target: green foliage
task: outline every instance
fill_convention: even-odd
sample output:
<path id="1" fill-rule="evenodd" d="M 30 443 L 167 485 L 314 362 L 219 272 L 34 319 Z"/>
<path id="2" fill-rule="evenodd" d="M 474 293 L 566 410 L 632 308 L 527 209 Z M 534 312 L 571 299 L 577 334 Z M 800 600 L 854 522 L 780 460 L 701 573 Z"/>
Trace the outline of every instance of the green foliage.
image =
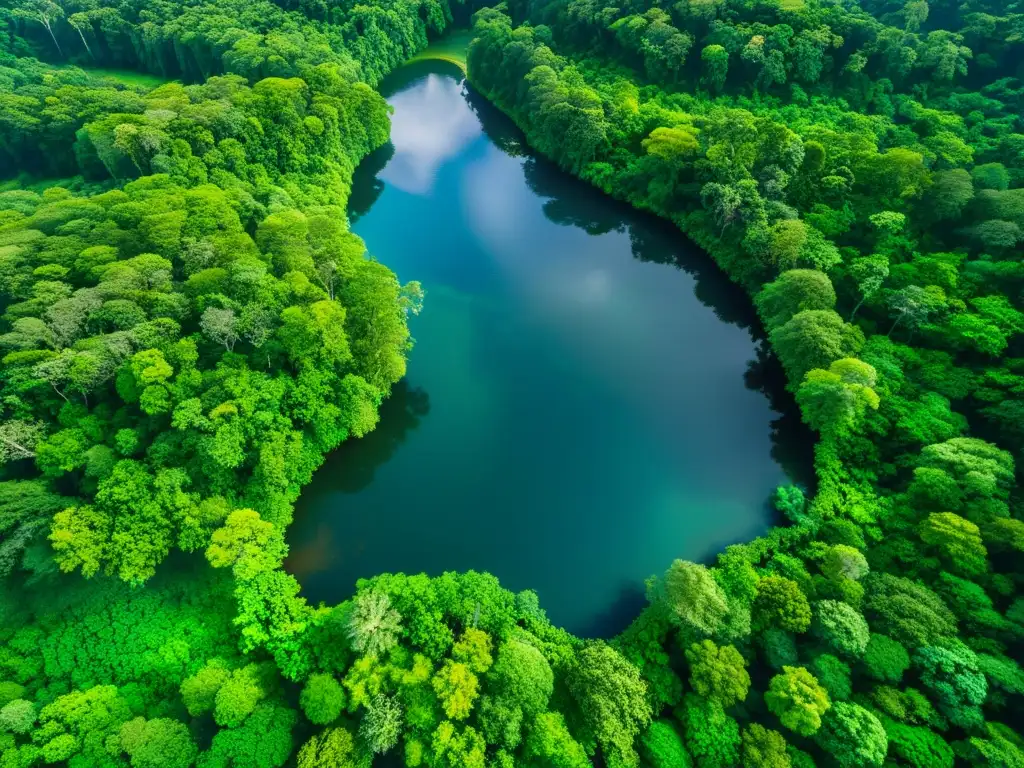
<path id="1" fill-rule="evenodd" d="M 928 768 L 932 766 L 939 768 L 951 768 L 954 764 L 954 752 L 946 741 L 933 731 L 927 728 L 910 726 L 887 719 L 882 720 L 888 738 L 890 755 L 891 753 L 915 768 Z"/>
<path id="2" fill-rule="evenodd" d="M 539 714 L 545 710 L 553 691 L 554 677 L 551 667 L 544 655 L 534 646 L 520 640 L 512 639 L 500 645 L 496 661 L 488 673 L 488 681 L 499 698 L 529 717 Z"/>
<path id="3" fill-rule="evenodd" d="M 774 281 L 767 284 L 755 298 L 755 304 L 766 326 L 772 329 L 787 322 L 795 315 L 804 310 L 833 310 L 836 303 L 836 294 L 829 277 L 824 273 L 816 270 L 797 269 L 784 272 Z"/>
<path id="4" fill-rule="evenodd" d="M 798 653 L 795 640 L 793 635 L 782 630 L 776 629 L 768 629 L 761 633 L 761 638 L 766 662 L 771 669 L 778 670 L 785 666 L 795 666 L 798 661 Z"/>
<path id="5" fill-rule="evenodd" d="M 163 766 L 170 768 L 187 768 L 193 764 L 197 755 L 197 749 L 186 725 L 176 720 L 165 718 L 146 720 L 142 718 L 136 718 L 122 725 L 119 736 L 121 748 L 128 754 L 133 768 L 156 768 Z"/>
<path id="6" fill-rule="evenodd" d="M 398 743 L 401 733 L 403 723 L 401 706 L 395 699 L 383 694 L 377 694 L 367 705 L 365 714 L 360 727 L 360 735 L 373 753 L 385 753 L 392 749 Z"/>
<path id="7" fill-rule="evenodd" d="M 822 715 L 832 706 L 827 693 L 812 674 L 804 668 L 785 666 L 782 672 L 772 678 L 765 696 L 765 701 L 770 711 L 777 716 L 784 726 L 803 736 L 811 736 L 821 727 Z"/>
<path id="8" fill-rule="evenodd" d="M 0 764 L 360 767 L 403 742 L 406 765 L 467 768 L 633 766 L 811 766 L 814 758 L 755 721 L 765 714 L 746 694 L 775 671 L 764 694 L 768 711 L 836 765 L 1024 765 L 1024 742 L 992 717 L 1014 714 L 1024 683 L 1018 660 L 1024 624 L 1020 561 L 1024 540 L 1014 458 L 1024 454 L 1022 383 L 1024 180 L 1020 23 L 1013 7 L 985 0 L 960 9 L 932 3 L 681 3 L 652 7 L 514 0 L 500 9 L 421 3 L 97 3 L 8 0 L 0 44 L 0 211 L 0 290 L 3 294 L 0 438 Z M 354 166 L 388 139 L 388 105 L 370 87 L 451 24 L 476 11 L 467 65 L 474 87 L 517 121 L 531 146 L 580 178 L 680 226 L 753 300 L 806 423 L 818 432 L 816 496 L 782 487 L 774 503 L 793 525 L 728 550 L 713 569 L 679 560 L 649 586 L 651 607 L 613 644 L 585 643 L 549 625 L 533 595 L 512 596 L 487 574 L 385 575 L 361 582 L 352 600 L 334 608 L 307 605 L 294 578 L 281 570 L 292 503 L 328 451 L 375 428 L 379 403 L 405 374 L 409 317 L 422 307 L 422 286 L 401 284 L 347 229 L 345 210 Z M 297 715 L 282 677 L 292 682 L 308 721 L 329 726 L 294 752 Z M 693 692 L 682 697 L 678 648 L 684 649 Z M 651 720 L 672 706 L 682 726 Z"/>
<path id="9" fill-rule="evenodd" d="M 528 729 L 523 750 L 524 756 L 538 766 L 550 766 L 550 768 L 586 768 L 590 763 L 582 746 L 573 739 L 561 715 L 552 711 L 538 715 Z"/>
<path id="10" fill-rule="evenodd" d="M 822 720 L 822 726 L 815 738 L 822 748 L 831 755 L 839 766 L 881 766 L 886 756 L 888 745 L 888 738 L 884 729 L 877 717 L 868 710 L 856 704 L 841 702 L 836 702 Z"/>
<path id="11" fill-rule="evenodd" d="M 915 652 L 913 658 L 914 665 L 920 669 L 921 682 L 934 696 L 939 709 L 954 724 L 966 729 L 980 725 L 984 718 L 980 708 L 988 693 L 988 683 L 981 669 L 977 655 L 963 643 L 953 640 L 940 645 L 922 647 Z"/>
<path id="12" fill-rule="evenodd" d="M 754 722 L 742 732 L 742 768 L 788 768 L 793 764 L 787 752 L 787 745 L 783 736 L 776 731 L 768 729 Z"/>
<path id="13" fill-rule="evenodd" d="M 365 760 L 350 732 L 343 727 L 331 727 L 314 736 L 301 747 L 297 754 L 297 768 L 363 768 L 370 763 Z"/>
<path id="14" fill-rule="evenodd" d="M 980 575 L 987 570 L 987 551 L 982 541 L 980 531 L 977 525 L 951 512 L 939 512 L 930 514 L 920 525 L 920 535 L 923 542 L 938 551 L 941 557 L 955 569 L 965 575 Z"/>
<path id="15" fill-rule="evenodd" d="M 814 633 L 830 647 L 841 654 L 849 657 L 858 658 L 864 654 L 870 637 L 868 624 L 864 617 L 848 604 L 832 600 L 822 600 L 815 603 Z"/>
<path id="16" fill-rule="evenodd" d="M 913 648 L 934 642 L 942 638 L 954 636 L 957 630 L 955 618 L 938 595 L 928 588 L 904 578 L 886 574 L 870 574 L 865 580 L 866 593 L 865 612 L 873 627 L 908 648 Z"/>
<path id="17" fill-rule="evenodd" d="M 0 731 L 17 735 L 24 735 L 31 730 L 36 721 L 36 709 L 32 702 L 22 699 L 15 699 L 6 703 L 0 710 Z"/>
<path id="18" fill-rule="evenodd" d="M 677 711 L 677 716 L 683 725 L 687 750 L 694 758 L 699 768 L 724 768 L 738 763 L 741 739 L 738 722 L 726 714 L 720 703 L 687 693 L 681 706 Z"/>
<path id="19" fill-rule="evenodd" d="M 455 660 L 465 663 L 474 673 L 483 674 L 490 668 L 493 662 L 491 651 L 491 640 L 487 633 L 474 628 L 467 628 L 463 634 L 462 638 L 453 646 L 452 655 Z"/>
<path id="20" fill-rule="evenodd" d="M 453 720 L 464 720 L 469 716 L 474 702 L 478 695 L 478 681 L 468 665 L 463 663 L 448 660 L 432 678 L 432 685 L 438 697 L 447 716 Z"/>
<path id="21" fill-rule="evenodd" d="M 349 615 L 347 629 L 352 648 L 358 652 L 362 652 L 372 656 L 381 656 L 396 644 L 398 634 L 401 630 L 401 615 L 391 607 L 390 599 L 385 593 L 371 592 L 361 592 L 355 599 L 352 610 Z"/>
<path id="22" fill-rule="evenodd" d="M 278 704 L 263 702 L 256 707 L 252 714 L 241 727 L 220 730 L 215 735 L 209 749 L 201 755 L 198 765 L 202 768 L 228 768 L 232 766 L 250 765 L 260 768 L 277 768 L 285 764 L 294 746 L 291 732 L 298 718 L 292 710 Z"/>
<path id="23" fill-rule="evenodd" d="M 312 674 L 308 679 L 300 695 L 300 705 L 308 720 L 317 725 L 327 725 L 335 721 L 344 709 L 346 702 L 344 690 L 340 684 L 330 674 Z"/>
<path id="24" fill-rule="evenodd" d="M 877 379 L 875 368 L 862 361 L 850 358 L 833 361 L 827 370 L 817 368 L 807 372 L 797 392 L 797 401 L 801 408 L 805 422 L 824 435 L 855 429 L 864 417 L 868 409 L 877 409 L 880 401 L 874 389 Z"/>
<path id="25" fill-rule="evenodd" d="M 869 638 L 862 661 L 868 674 L 873 678 L 884 683 L 899 683 L 903 675 L 910 666 L 910 657 L 905 648 L 894 640 L 884 635 L 872 633 Z"/>
<path id="26" fill-rule="evenodd" d="M 757 587 L 757 595 L 753 603 L 752 616 L 755 626 L 762 628 L 774 628 L 790 632 L 801 633 L 807 631 L 811 623 L 812 614 L 809 602 L 797 583 L 789 579 L 775 576 L 769 576 L 759 581 Z"/>
<path id="27" fill-rule="evenodd" d="M 858 580 L 868 573 L 869 567 L 866 559 L 858 549 L 844 544 L 836 544 L 829 549 L 824 558 L 821 565 L 822 572 L 831 579 L 847 579 Z"/>
<path id="28" fill-rule="evenodd" d="M 640 743 L 640 750 L 642 758 L 654 768 L 690 768 L 692 762 L 689 754 L 684 746 L 682 738 L 672 724 L 663 720 L 654 720 L 642 735 Z"/>
<path id="29" fill-rule="evenodd" d="M 719 647 L 709 640 L 693 644 L 686 650 L 685 655 L 690 667 L 690 683 L 697 693 L 726 707 L 745 699 L 750 683 L 750 679 L 744 659 L 732 645 Z"/>
<path id="30" fill-rule="evenodd" d="M 569 690 L 580 709 L 586 727 L 600 746 L 610 766 L 627 766 L 636 764 L 636 756 L 633 746 L 634 739 L 650 723 L 651 711 L 646 698 L 646 686 L 640 677 L 638 670 L 630 664 L 615 650 L 602 642 L 594 642 L 586 645 L 579 653 L 576 661 L 567 678 Z"/>
<path id="31" fill-rule="evenodd" d="M 811 670 L 820 683 L 824 687 L 832 701 L 846 700 L 850 698 L 852 691 L 851 671 L 849 665 L 831 654 L 821 654 L 815 658 L 811 664 Z"/>
<path id="32" fill-rule="evenodd" d="M 728 608 L 724 593 L 705 566 L 676 559 L 661 578 L 651 580 L 648 585 L 648 598 L 652 604 L 665 611 L 675 624 L 700 635 L 714 635 L 725 618 Z"/>

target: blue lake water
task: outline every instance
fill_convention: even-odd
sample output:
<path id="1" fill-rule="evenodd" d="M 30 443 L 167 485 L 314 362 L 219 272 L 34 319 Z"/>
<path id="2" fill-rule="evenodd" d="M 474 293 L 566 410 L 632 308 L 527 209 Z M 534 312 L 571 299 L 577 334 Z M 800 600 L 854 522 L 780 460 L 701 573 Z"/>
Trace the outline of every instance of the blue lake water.
<path id="1" fill-rule="evenodd" d="M 643 580 L 678 557 L 704 561 L 730 543 L 755 537 L 775 522 L 767 500 L 776 486 L 807 473 L 809 442 L 780 387 L 778 366 L 765 355 L 748 299 L 703 254 L 669 226 L 612 201 L 527 152 L 514 125 L 466 85 L 457 67 L 441 62 L 422 62 L 404 67 L 381 87 L 394 109 L 391 145 L 364 161 L 357 174 L 350 210 L 354 228 L 374 255 L 405 280 L 421 280 L 426 292 L 424 311 L 410 322 L 415 341 L 406 377 L 383 407 L 378 430 L 335 451 L 302 494 L 289 535 L 289 566 L 312 601 L 338 602 L 351 595 L 356 579 L 384 572 L 491 571 L 511 590 L 535 589 L 552 620 L 578 635 L 605 636 L 620 630 L 643 605 Z"/>

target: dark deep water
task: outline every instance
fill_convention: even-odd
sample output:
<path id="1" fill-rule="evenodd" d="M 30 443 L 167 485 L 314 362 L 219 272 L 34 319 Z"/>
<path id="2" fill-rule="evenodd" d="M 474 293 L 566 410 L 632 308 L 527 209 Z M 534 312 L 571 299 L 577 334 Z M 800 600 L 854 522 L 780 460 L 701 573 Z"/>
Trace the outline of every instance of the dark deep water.
<path id="1" fill-rule="evenodd" d="M 754 314 L 745 296 L 673 228 L 616 203 L 526 152 L 512 123 L 465 85 L 457 68 L 442 62 L 423 62 L 400 69 L 381 89 L 394 108 L 392 142 L 358 169 L 350 210 L 354 229 L 402 281 L 420 279 L 427 293 L 424 311 L 410 322 L 416 341 L 405 379 L 385 404 L 377 431 L 333 453 L 302 494 L 289 535 L 291 569 L 311 601 L 339 602 L 351 595 L 356 579 L 390 571 L 440 573 L 446 570 L 488 570 L 512 591 L 535 588 L 552 621 L 579 635 L 606 636 L 621 630 L 643 605 L 643 580 L 678 557 L 705 561 L 727 544 L 755 537 L 775 521 L 767 500 L 777 485 L 808 474 L 810 441 L 781 390 L 781 374 L 754 338 Z"/>

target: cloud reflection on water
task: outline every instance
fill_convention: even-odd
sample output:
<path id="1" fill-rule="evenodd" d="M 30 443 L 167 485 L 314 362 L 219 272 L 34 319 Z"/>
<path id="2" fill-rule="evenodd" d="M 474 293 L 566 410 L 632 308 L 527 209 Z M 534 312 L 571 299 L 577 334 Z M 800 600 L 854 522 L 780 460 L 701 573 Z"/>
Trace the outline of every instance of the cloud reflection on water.
<path id="1" fill-rule="evenodd" d="M 464 86 L 453 79 L 429 73 L 421 86 L 402 91 L 388 100 L 395 108 L 392 118 L 391 140 L 396 152 L 389 163 L 379 174 L 379 178 L 409 194 L 426 195 L 432 191 L 438 170 L 446 160 L 456 157 L 467 144 L 482 133 L 482 128 L 475 114 L 470 109 L 445 109 L 444 106 L 452 102 L 452 93 L 459 93 Z"/>

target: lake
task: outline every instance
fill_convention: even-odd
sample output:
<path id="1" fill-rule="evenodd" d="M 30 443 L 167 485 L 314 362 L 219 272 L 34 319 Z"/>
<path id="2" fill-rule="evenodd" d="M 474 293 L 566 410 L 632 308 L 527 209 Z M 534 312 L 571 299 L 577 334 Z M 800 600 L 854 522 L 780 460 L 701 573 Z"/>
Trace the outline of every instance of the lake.
<path id="1" fill-rule="evenodd" d="M 807 478 L 811 442 L 783 390 L 778 365 L 766 353 L 750 302 L 705 255 L 668 225 L 617 203 L 528 152 L 516 127 L 466 84 L 457 66 L 429 60 L 405 66 L 381 86 L 394 110 L 391 144 L 366 160 L 357 172 L 350 208 L 353 229 L 402 281 L 420 280 L 427 294 L 422 314 L 409 322 L 416 341 L 405 378 L 383 406 L 377 431 L 332 453 L 300 498 L 288 537 L 292 552 L 286 564 L 311 601 L 339 602 L 352 594 L 356 579 L 384 572 L 490 571 L 510 590 L 535 589 L 552 621 L 582 636 L 608 636 L 622 629 L 643 606 L 643 580 L 678 558 L 706 561 L 728 544 L 756 537 L 776 521 L 768 499 L 777 485 Z"/>

